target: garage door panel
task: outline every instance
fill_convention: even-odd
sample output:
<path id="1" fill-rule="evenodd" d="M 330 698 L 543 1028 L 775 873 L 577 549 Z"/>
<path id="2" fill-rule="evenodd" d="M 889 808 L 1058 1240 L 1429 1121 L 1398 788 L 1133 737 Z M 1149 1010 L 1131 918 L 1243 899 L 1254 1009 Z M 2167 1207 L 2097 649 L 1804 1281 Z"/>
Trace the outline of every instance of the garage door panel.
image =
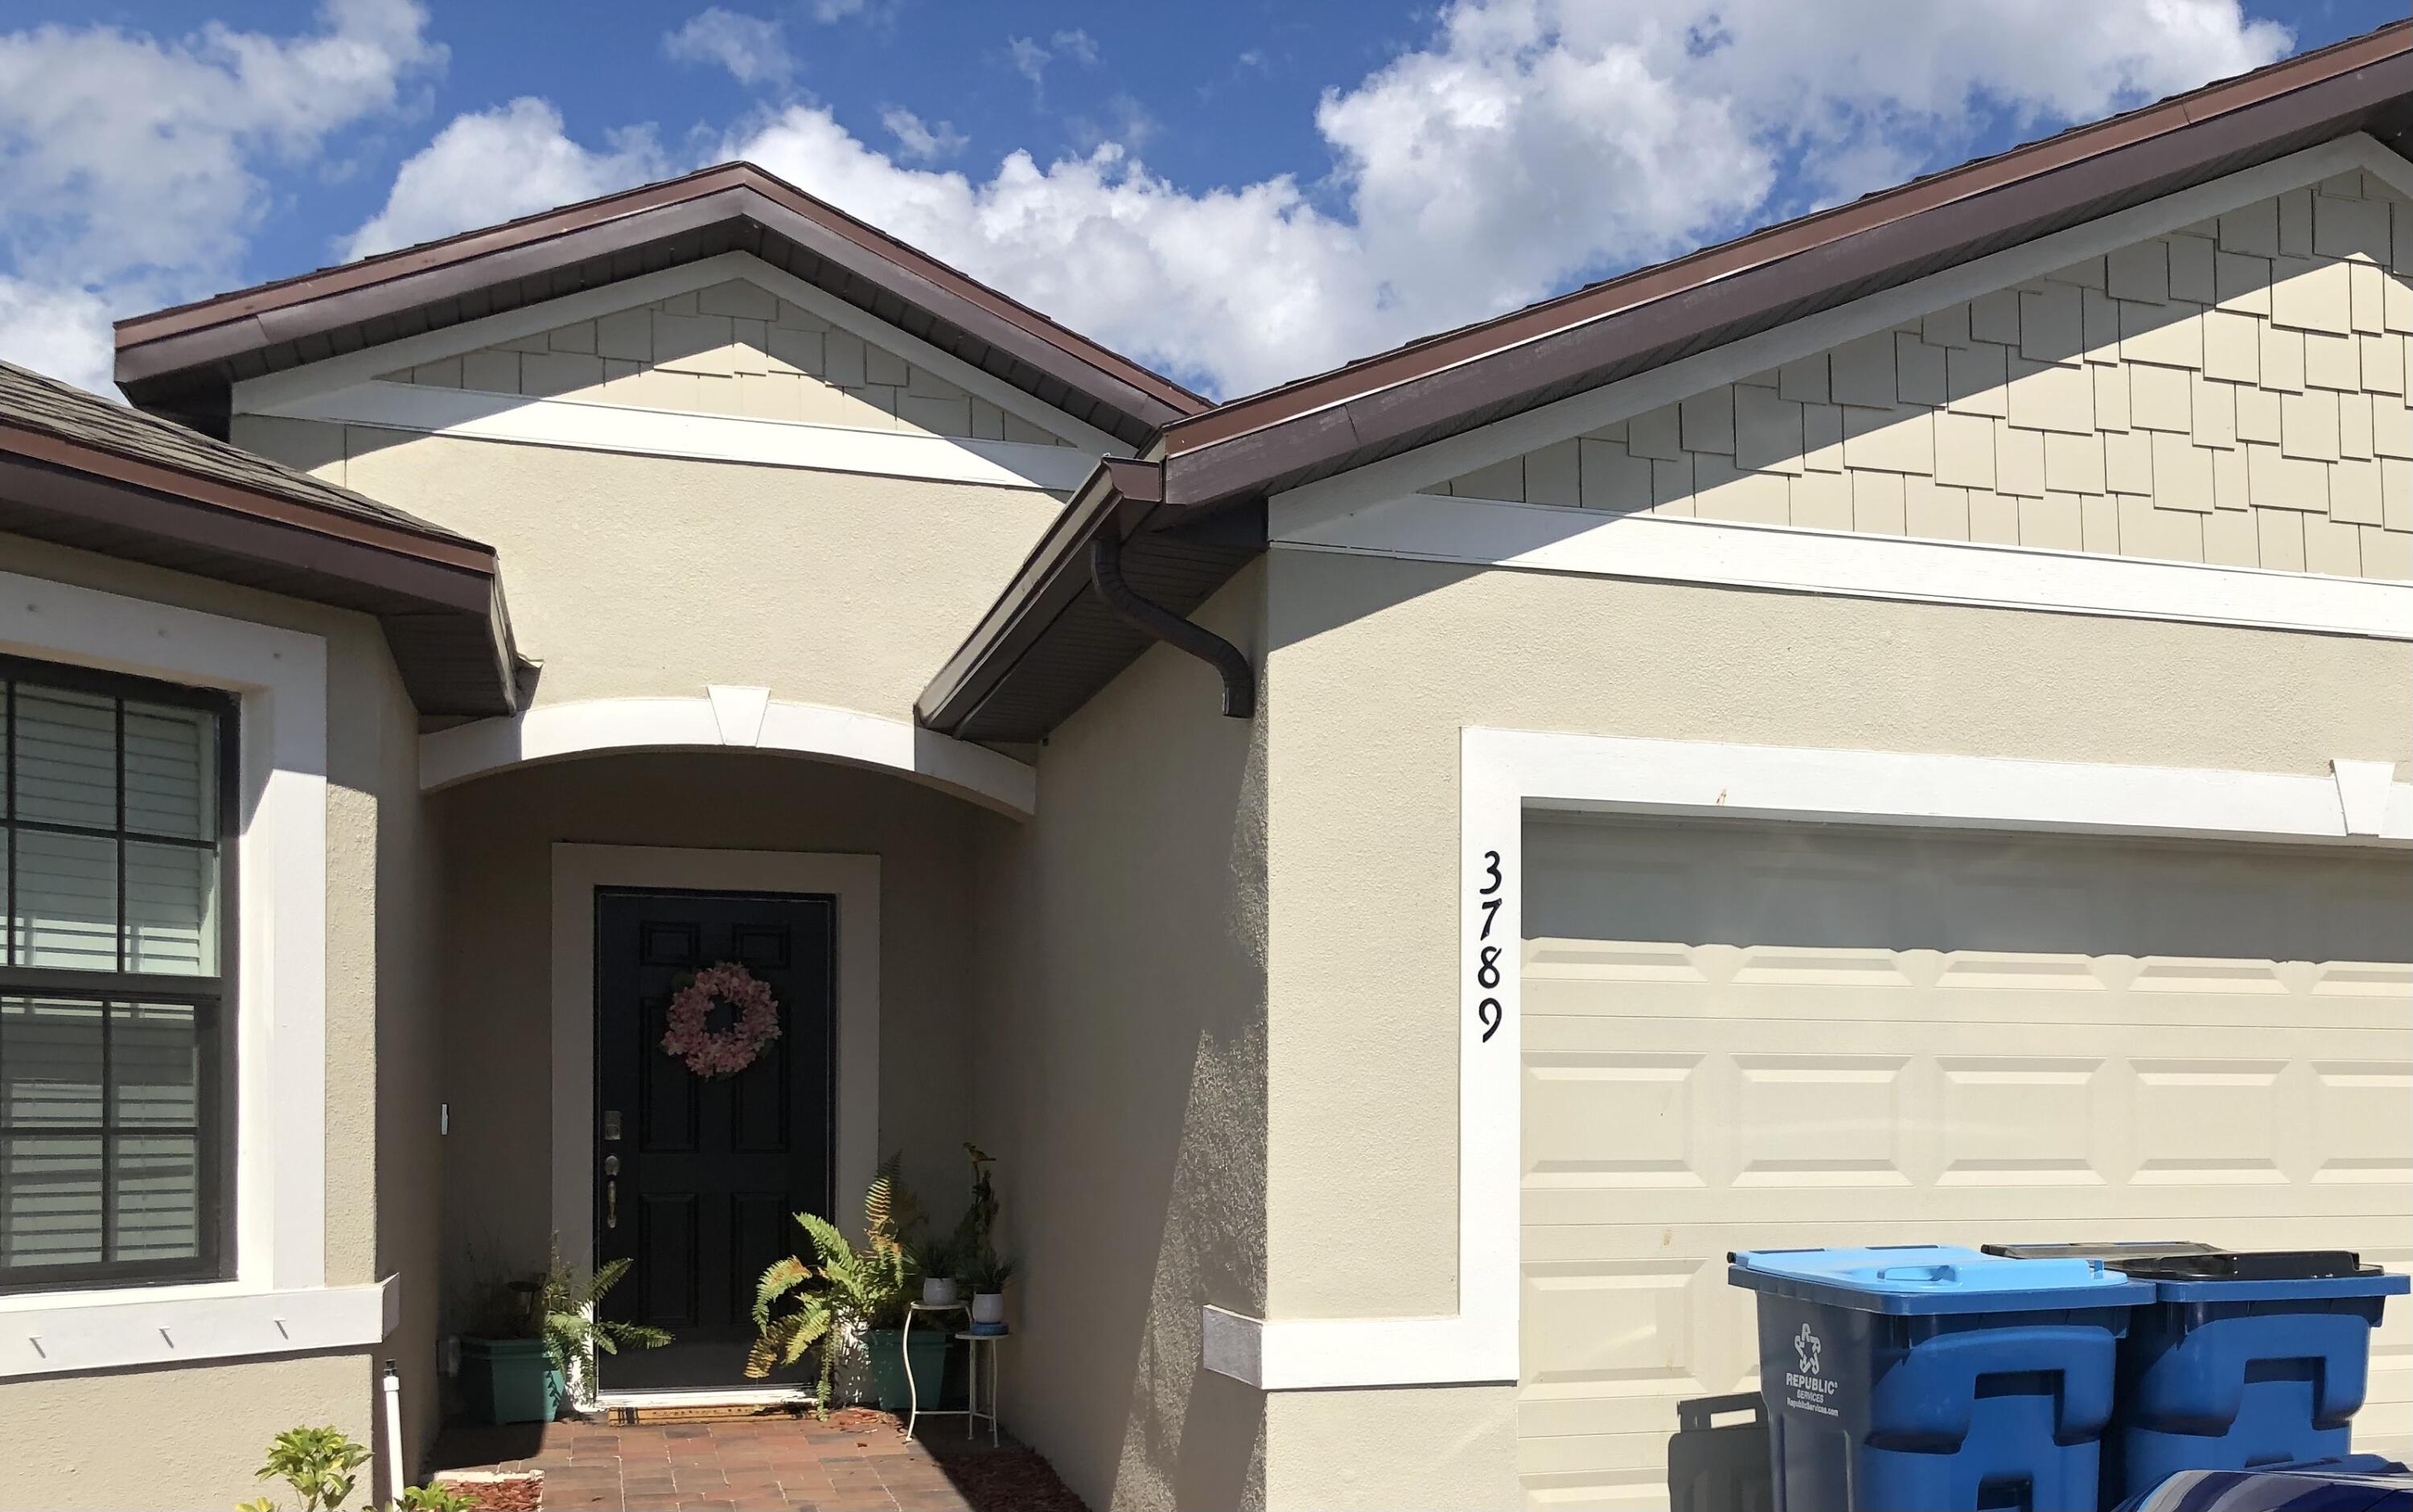
<path id="1" fill-rule="evenodd" d="M 1799 948 L 1770 953 L 1763 965 L 1733 947 L 1659 942 L 1591 952 L 1579 941 L 1528 941 L 1525 1013 L 1533 1015 L 1621 1019 L 1681 1016 L 1711 1019 L 1753 1015 L 1758 1006 L 1750 996 L 1704 995 L 1699 988 L 1736 983 L 1783 986 L 1787 1015 L 1834 1022 L 1988 1023 L 2187 1025 L 2251 1029 L 2314 1027 L 2397 1029 L 2413 996 L 2413 968 L 2352 961 L 2253 963 L 2247 970 L 2214 972 L 2205 963 L 2172 957 L 2016 956 L 1996 953 L 1889 952 L 1881 968 L 1862 952 L 1836 952 L 1840 964 Z M 1934 988 L 1914 998 L 1885 986 Z"/>
<path id="2" fill-rule="evenodd" d="M 2348 1247 L 2386 1265 L 2413 1264 L 2413 965 L 2387 960 L 2413 911 L 2413 867 L 2353 856 L 2149 847 L 2109 838 L 2036 840 L 1598 822 L 1528 824 L 1523 997 L 1522 1385 L 1517 1426 L 1529 1505 L 1664 1505 L 1665 1442 L 1680 1399 L 1752 1388 L 1752 1298 L 1725 1282 L 1728 1250 L 1843 1244 L 2207 1237 L 2251 1248 Z M 2396 1308 L 2376 1342 L 2359 1445 L 2413 1440 L 2413 1309 Z"/>

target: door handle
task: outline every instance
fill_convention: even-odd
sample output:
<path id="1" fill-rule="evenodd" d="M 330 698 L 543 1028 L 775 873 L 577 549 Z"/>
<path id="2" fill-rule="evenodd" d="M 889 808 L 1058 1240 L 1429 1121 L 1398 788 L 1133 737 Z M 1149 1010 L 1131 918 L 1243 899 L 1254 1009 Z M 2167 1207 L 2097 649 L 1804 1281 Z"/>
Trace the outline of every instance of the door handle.
<path id="1" fill-rule="evenodd" d="M 607 1230 L 616 1228 L 616 1178 L 619 1172 L 619 1159 L 616 1154 L 606 1156 L 604 1163 L 604 1173 L 607 1178 L 606 1187 L 606 1212 L 605 1219 Z"/>

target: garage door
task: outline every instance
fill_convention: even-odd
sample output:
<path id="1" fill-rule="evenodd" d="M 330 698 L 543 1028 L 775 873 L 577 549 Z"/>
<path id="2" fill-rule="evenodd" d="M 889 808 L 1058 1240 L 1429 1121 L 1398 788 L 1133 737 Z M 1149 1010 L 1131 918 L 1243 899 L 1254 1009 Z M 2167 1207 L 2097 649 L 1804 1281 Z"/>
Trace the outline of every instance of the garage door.
<path id="1" fill-rule="evenodd" d="M 1841 1243 L 2198 1237 L 2250 1247 L 2351 1247 L 2395 1267 L 2413 1258 L 2413 867 L 2401 855 L 1801 826 L 1623 823 L 1528 820 L 1523 1011 L 1520 1463 L 1529 1505 L 1664 1506 L 1665 1449 L 1679 1400 L 1755 1388 L 1751 1302 L 1723 1277 L 1727 1250 Z M 2397 1301 L 2377 1344 L 2359 1446 L 2413 1450 L 2413 1308 Z"/>

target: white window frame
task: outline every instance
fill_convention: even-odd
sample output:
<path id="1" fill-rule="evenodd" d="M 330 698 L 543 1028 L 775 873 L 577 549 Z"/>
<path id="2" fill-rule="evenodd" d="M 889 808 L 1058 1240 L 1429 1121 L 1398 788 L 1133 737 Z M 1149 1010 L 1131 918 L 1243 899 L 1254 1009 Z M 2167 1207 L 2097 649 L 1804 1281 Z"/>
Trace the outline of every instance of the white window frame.
<path id="1" fill-rule="evenodd" d="M 1257 1319 L 1209 1306 L 1204 1312 L 1204 1364 L 1265 1390 L 1514 1383 L 1519 1378 L 1521 939 L 1522 826 L 1531 812 L 1561 810 L 2137 837 L 2183 837 L 2236 842 L 2413 849 L 2413 783 L 2396 782 L 2391 763 L 2339 758 L 2327 777 L 1833 749 L 1769 747 L 1465 727 L 1461 734 L 1459 863 L 1458 1238 L 1459 1312 L 1446 1316 Z M 1484 943 L 1504 943 L 1496 982 L 1479 980 Z"/>
<path id="2" fill-rule="evenodd" d="M 331 1349 L 377 1343 L 399 1321 L 397 1281 L 329 1287 L 325 1268 L 327 653 L 323 637 L 22 574 L 0 571 L 0 653 L 229 690 L 239 698 L 240 812 L 236 841 L 238 961 L 230 1004 L 234 1018 L 236 1157 L 232 1277 L 219 1282 L 30 1292 L 0 1297 L 0 1379 Z"/>

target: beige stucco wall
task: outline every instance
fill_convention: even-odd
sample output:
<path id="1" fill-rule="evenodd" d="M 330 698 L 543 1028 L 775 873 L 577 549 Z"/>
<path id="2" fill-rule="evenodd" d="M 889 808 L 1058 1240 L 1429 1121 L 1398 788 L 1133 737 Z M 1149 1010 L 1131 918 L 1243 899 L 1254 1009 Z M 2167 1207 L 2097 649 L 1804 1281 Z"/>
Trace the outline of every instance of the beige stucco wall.
<path id="1" fill-rule="evenodd" d="M 1058 446 L 1071 442 L 950 382 L 880 343 L 840 329 L 753 282 L 740 278 L 384 376 L 387 381 L 600 404 Z"/>
<path id="2" fill-rule="evenodd" d="M 229 1506 L 265 1493 L 289 1501 L 290 1489 L 254 1478 L 272 1436 L 289 1427 L 334 1425 L 361 1443 L 372 1443 L 375 1362 L 371 1353 L 352 1352 L 244 1363 L 197 1366 L 0 1384 L 0 1424 L 5 1424 L 7 1452 L 0 1455 L 0 1505 L 14 1512 Z M 361 1473 L 363 1491 L 375 1485 L 365 1465 Z"/>
<path id="3" fill-rule="evenodd" d="M 2376 176 L 2350 171 L 1682 400 L 1436 485 L 1436 491 L 1487 498 L 2391 579 L 2413 578 L 2413 409 L 2408 409 L 2407 343 L 2413 329 L 2413 202 Z"/>
<path id="4" fill-rule="evenodd" d="M 327 642 L 328 719 L 326 1276 L 335 1285 L 402 1274 L 403 1327 L 376 1351 L 0 1383 L 0 1423 L 7 1424 L 10 1452 L 0 1454 L 0 1507 L 58 1507 L 225 1504 L 255 1493 L 252 1473 L 274 1433 L 304 1422 L 334 1422 L 363 1443 L 374 1444 L 372 1361 L 391 1355 L 405 1372 L 406 1432 L 422 1449 L 434 1433 L 434 1104 L 425 1095 L 437 1056 L 437 1021 L 421 964 L 436 954 L 422 912 L 380 907 L 381 897 L 418 886 L 432 855 L 416 783 L 416 720 L 377 625 L 368 617 L 1 535 L 0 569 L 318 634 Z"/>
<path id="5" fill-rule="evenodd" d="M 541 1265 L 550 1230 L 592 1222 L 583 1212 L 558 1222 L 551 1211 L 551 848 L 556 841 L 638 846 L 873 853 L 881 857 L 880 1149 L 904 1153 L 906 1176 L 941 1223 L 953 1223 L 966 1180 L 960 1143 L 972 1136 L 968 1020 L 977 977 L 972 941 L 972 855 L 986 832 L 1012 823 L 954 797 L 886 775 L 783 756 L 731 753 L 608 755 L 496 774 L 442 793 L 435 800 L 444 845 L 445 1060 L 442 1095 L 452 1105 L 452 1133 L 445 1145 L 443 1233 L 450 1327 L 460 1327 L 483 1268 Z M 859 1212 L 860 1192 L 838 1193 L 844 1218 Z"/>
<path id="6" fill-rule="evenodd" d="M 973 626 L 1060 507 L 1054 496 L 1037 491 L 425 437 L 316 422 L 237 418 L 235 440 L 496 547 L 520 652 L 544 665 L 535 703 L 642 695 L 702 697 L 706 683 L 767 686 L 776 697 L 909 719 L 912 700 Z"/>
<path id="7" fill-rule="evenodd" d="M 1482 725 L 1675 738 L 2325 774 L 2332 756 L 2403 761 L 2413 755 L 2413 648 L 2401 644 L 2166 623 L 1696 587 L 1410 563 L 1278 549 L 1268 558 L 1267 748 L 1268 1314 L 1282 1317 L 1455 1311 L 1458 730 Z M 1515 1500 L 1512 1387 L 1278 1394 L 1267 1406 L 1267 1499 L 1273 1505 L 1496 1505 Z M 1451 1454 L 1403 1452 L 1403 1443 L 1458 1445 Z"/>
<path id="8" fill-rule="evenodd" d="M 1004 1248 L 1022 1261 L 1008 1304 L 1018 1335 L 1003 1355 L 1007 1426 L 1044 1452 L 1091 1507 L 1233 1507 L 1263 1504 L 1262 1396 L 1199 1365 L 1201 1305 L 1259 1312 L 1264 1296 L 1264 722 L 1222 719 L 1215 674 L 1198 661 L 1158 646 L 1058 728 L 1038 755 L 1040 819 L 1027 827 L 994 829 L 983 863 L 974 1137 L 997 1157 Z M 1254 656 L 1264 647 L 1263 569 L 1251 567 L 1194 616 Z"/>

